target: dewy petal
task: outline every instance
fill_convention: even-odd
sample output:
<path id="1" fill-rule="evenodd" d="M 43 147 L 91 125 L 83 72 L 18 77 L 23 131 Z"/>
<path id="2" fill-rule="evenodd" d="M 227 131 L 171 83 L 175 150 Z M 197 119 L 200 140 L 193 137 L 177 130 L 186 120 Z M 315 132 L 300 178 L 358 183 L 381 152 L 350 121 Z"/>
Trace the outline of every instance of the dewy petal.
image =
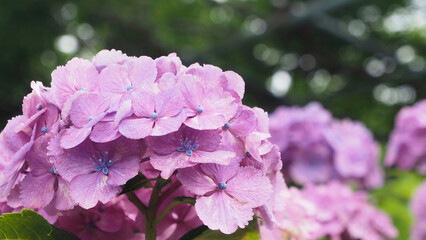
<path id="1" fill-rule="evenodd" d="M 240 112 L 238 116 L 232 120 L 230 126 L 229 131 L 230 131 L 237 136 L 242 138 L 247 136 L 251 133 L 256 129 L 257 121 L 256 115 L 253 111 L 249 109 L 245 109 Z"/>
<path id="2" fill-rule="evenodd" d="M 102 143 L 104 143 L 112 141 L 120 137 L 122 135 L 119 133 L 118 126 L 113 122 L 105 122 L 101 121 L 94 126 L 90 134 L 90 139 L 95 142 Z"/>
<path id="3" fill-rule="evenodd" d="M 176 169 L 185 168 L 190 167 L 196 165 L 196 163 L 192 163 L 188 161 L 188 157 L 185 153 L 179 152 L 178 152 L 171 153 L 173 154 L 162 156 L 154 153 L 151 157 L 150 161 L 153 167 L 158 170 L 161 171 L 161 177 L 165 179 L 168 179 L 173 173 Z"/>
<path id="4" fill-rule="evenodd" d="M 24 207 L 29 208 L 34 208 L 32 209 L 42 208 L 46 207 L 52 200 L 54 196 L 54 185 L 56 177 L 49 172 L 40 176 L 34 176 L 31 173 L 26 176 L 23 181 L 20 185 L 21 189 L 21 199 Z"/>
<path id="5" fill-rule="evenodd" d="M 218 147 L 220 143 L 222 137 L 220 129 L 208 130 L 198 130 L 187 127 L 183 127 L 183 133 L 182 135 L 185 139 L 185 137 L 192 138 L 196 138 L 199 146 L 197 149 L 199 150 L 206 151 L 215 151 Z"/>
<path id="6" fill-rule="evenodd" d="M 195 206 L 196 211 L 199 217 L 203 223 L 213 230 L 219 230 L 226 234 L 230 234 L 236 231 L 239 227 L 244 228 L 253 217 L 254 214 L 252 208 L 247 204 L 243 204 L 231 199 L 224 191 L 220 191 L 215 193 L 208 197 L 201 197 L 197 198 Z"/>
<path id="7" fill-rule="evenodd" d="M 84 127 L 82 128 L 76 128 L 72 126 L 68 129 L 63 130 L 61 134 L 62 134 L 60 142 L 60 146 L 65 149 L 69 149 L 74 147 L 78 145 L 84 141 L 89 135 L 91 132 L 91 128 Z"/>
<path id="8" fill-rule="evenodd" d="M 107 184 L 108 176 L 103 174 L 102 172 L 97 172 L 93 173 L 80 175 L 76 177 L 71 181 L 70 186 L 70 193 L 73 199 L 83 208 L 88 209 L 95 207 L 98 202 L 106 203 L 113 199 L 120 191 L 122 189 L 118 186 L 112 186 Z"/>
<path id="9" fill-rule="evenodd" d="M 230 91 L 234 91 L 241 100 L 244 97 L 245 85 L 244 81 L 242 77 L 236 73 L 232 71 L 226 71 L 221 74 L 219 78 L 221 83 L 221 85 L 225 90 Z"/>
<path id="10" fill-rule="evenodd" d="M 146 143 L 153 151 L 154 152 L 159 155 L 166 155 L 175 152 L 178 147 L 181 147 L 180 140 L 182 136 L 182 134 L 183 128 L 181 128 L 176 132 L 170 133 L 164 136 L 147 137 L 145 140 Z"/>
<path id="11" fill-rule="evenodd" d="M 119 132 L 124 136 L 131 139 L 141 139 L 146 137 L 150 135 L 152 131 L 153 123 L 154 125 L 154 120 L 150 118 L 139 118 L 131 117 L 126 119 L 122 120 L 119 126 Z"/>
<path id="12" fill-rule="evenodd" d="M 264 176 L 262 171 L 251 167 L 241 167 L 237 175 L 228 182 L 227 185 L 226 191 L 240 202 L 246 203 L 252 207 L 258 207 L 264 204 L 269 200 L 272 195 L 273 190 L 269 180 L 266 176 Z"/>
<path id="13" fill-rule="evenodd" d="M 196 110 L 200 105 L 205 94 L 204 95 L 204 90 L 203 86 L 197 77 L 195 77 L 191 75 L 183 75 L 179 80 L 181 81 L 180 88 L 180 90 L 184 98 L 185 104 L 187 108 L 191 109 L 193 114 L 195 114 Z"/>
<path id="14" fill-rule="evenodd" d="M 132 84 L 131 83 L 128 76 L 128 67 L 123 65 L 116 64 L 112 64 L 107 67 L 101 72 L 99 76 L 100 80 L 100 91 L 102 95 L 109 97 L 114 97 L 121 96 L 127 93 L 126 87 Z"/>
<path id="15" fill-rule="evenodd" d="M 114 120 L 114 122 L 118 125 L 122 119 L 126 118 L 131 116 L 133 112 L 132 108 L 132 104 L 130 99 L 128 99 L 123 101 L 122 101 L 117 110 Z"/>
<path id="16" fill-rule="evenodd" d="M 217 184 L 212 178 L 208 176 L 201 170 L 199 166 L 194 167 L 181 169 L 178 171 L 177 178 L 185 187 L 186 189 L 194 194 L 199 195 L 205 195 L 205 194 L 214 190 L 217 189 Z"/>

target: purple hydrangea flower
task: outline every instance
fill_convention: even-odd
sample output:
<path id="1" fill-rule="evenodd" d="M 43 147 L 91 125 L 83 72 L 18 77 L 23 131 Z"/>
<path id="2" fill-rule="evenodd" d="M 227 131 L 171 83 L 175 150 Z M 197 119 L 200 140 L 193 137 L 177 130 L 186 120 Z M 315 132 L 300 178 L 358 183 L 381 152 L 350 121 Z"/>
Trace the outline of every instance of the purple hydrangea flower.
<path id="1" fill-rule="evenodd" d="M 424 240 L 426 237 L 426 181 L 424 181 L 418 188 L 411 202 L 411 209 L 414 216 L 414 221 L 411 232 L 411 238 L 409 239 L 416 240 Z"/>
<path id="2" fill-rule="evenodd" d="M 334 180 L 326 185 L 319 186 L 311 185 L 306 186 L 302 191 L 302 196 L 309 201 L 313 202 L 317 210 L 316 218 L 321 225 L 319 233 L 321 237 L 329 236 L 333 239 L 341 239 L 347 234 L 350 239 L 376 240 L 389 239 L 393 239 L 397 237 L 398 233 L 397 229 L 393 225 L 389 216 L 376 208 L 368 202 L 368 195 L 363 192 L 354 192 L 347 186 Z"/>
<path id="3" fill-rule="evenodd" d="M 153 153 L 151 156 L 150 161 L 154 168 L 161 171 L 161 176 L 166 179 L 170 177 L 176 169 L 191 167 L 201 163 L 208 163 L 229 164 L 235 156 L 234 152 L 230 151 L 224 146 L 220 145 L 222 135 L 220 129 L 214 130 L 198 130 L 183 126 L 178 131 L 164 136 L 146 138 L 147 145 L 152 149 Z"/>
<path id="4" fill-rule="evenodd" d="M 88 209 L 95 206 L 98 202 L 106 203 L 119 193 L 120 189 L 120 185 L 125 184 L 128 180 L 137 175 L 138 172 L 142 146 L 140 142 L 121 138 L 108 143 L 97 143 L 87 140 L 76 147 L 71 149 L 67 149 L 60 153 L 54 156 L 53 160 L 56 171 L 66 180 L 70 182 L 70 196 L 82 207 Z"/>
<path id="5" fill-rule="evenodd" d="M 197 195 L 195 209 L 199 217 L 205 225 L 214 230 L 219 230 L 226 234 L 230 234 L 236 231 L 238 227 L 244 228 L 253 217 L 254 213 L 253 208 L 259 207 L 265 204 L 271 196 L 272 192 L 272 187 L 268 178 L 264 176 L 263 172 L 253 167 L 241 167 L 236 162 L 227 166 L 216 164 L 203 164 L 190 168 L 180 169 L 177 176 L 178 180 L 191 192 Z"/>
<path id="6" fill-rule="evenodd" d="M 391 134 L 387 152 L 385 159 L 385 164 L 388 166 L 396 166 L 399 168 L 406 170 L 410 170 L 416 168 L 419 173 L 426 174 L 426 149 L 425 145 L 426 141 L 426 123 L 425 119 L 426 107 L 426 100 L 423 100 L 410 107 L 406 107 L 401 110 L 396 117 L 395 128 Z"/>
<path id="7" fill-rule="evenodd" d="M 271 116 L 270 122 L 271 142 L 279 146 L 284 164 L 283 171 L 286 177 L 300 184 L 312 182 L 317 183 L 324 183 L 333 179 L 348 182 L 356 182 L 360 187 L 367 188 L 375 188 L 381 186 L 383 182 L 383 173 L 379 164 L 380 149 L 378 144 L 374 139 L 370 131 L 361 123 L 347 119 L 341 120 L 333 120 L 329 112 L 324 109 L 319 103 L 312 103 L 303 108 L 295 107 L 288 108 L 284 107 L 278 108 Z"/>

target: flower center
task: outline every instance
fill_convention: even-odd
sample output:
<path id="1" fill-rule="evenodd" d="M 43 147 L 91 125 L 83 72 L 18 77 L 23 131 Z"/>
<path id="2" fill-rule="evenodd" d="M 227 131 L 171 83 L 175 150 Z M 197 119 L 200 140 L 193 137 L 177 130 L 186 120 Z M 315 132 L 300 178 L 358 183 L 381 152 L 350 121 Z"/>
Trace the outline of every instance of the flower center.
<path id="1" fill-rule="evenodd" d="M 221 190 L 224 190 L 228 187 L 227 186 L 225 182 L 219 182 L 218 184 L 218 188 Z"/>
<path id="2" fill-rule="evenodd" d="M 83 91 L 85 91 L 85 89 L 86 88 L 82 87 L 78 90 Z"/>
<path id="3" fill-rule="evenodd" d="M 180 144 L 181 142 L 181 147 L 178 147 L 177 150 L 181 152 L 185 152 L 188 156 L 192 155 L 192 152 L 198 148 L 199 146 L 197 143 L 197 138 L 192 138 L 191 140 L 187 137 L 183 140 L 181 137 Z"/>
<path id="4" fill-rule="evenodd" d="M 128 91 L 134 88 L 133 87 L 133 86 L 130 85 L 126 87 L 127 92 Z"/>
<path id="5" fill-rule="evenodd" d="M 47 127 L 42 127 L 41 130 L 42 133 L 47 133 L 48 130 Z"/>
<path id="6" fill-rule="evenodd" d="M 41 104 L 37 104 L 36 109 L 36 110 L 40 111 L 42 109 L 42 105 Z"/>
<path id="7" fill-rule="evenodd" d="M 230 128 L 230 123 L 228 122 L 225 124 L 225 128 L 228 129 Z"/>
<path id="8" fill-rule="evenodd" d="M 97 167 L 93 170 L 96 172 L 102 171 L 103 174 L 107 175 L 109 171 L 108 168 L 112 166 L 115 162 L 111 160 L 109 160 L 108 156 L 108 152 L 104 152 L 106 153 L 103 155 L 98 152 L 98 160 L 94 160 L 97 158 L 94 156 L 93 157 L 94 161 L 97 165 Z"/>
<path id="9" fill-rule="evenodd" d="M 90 121 L 94 118 L 91 116 L 90 116 L 88 117 L 88 121 Z"/>
<path id="10" fill-rule="evenodd" d="M 158 114 L 154 112 L 152 113 L 151 114 L 151 118 L 155 120 L 156 119 L 158 118 Z"/>
<path id="11" fill-rule="evenodd" d="M 204 107 L 199 106 L 197 109 L 198 114 L 199 113 L 202 113 L 204 109 L 202 108 Z"/>
<path id="12" fill-rule="evenodd" d="M 57 173 L 53 165 L 50 170 L 50 173 L 53 175 L 57 175 Z"/>

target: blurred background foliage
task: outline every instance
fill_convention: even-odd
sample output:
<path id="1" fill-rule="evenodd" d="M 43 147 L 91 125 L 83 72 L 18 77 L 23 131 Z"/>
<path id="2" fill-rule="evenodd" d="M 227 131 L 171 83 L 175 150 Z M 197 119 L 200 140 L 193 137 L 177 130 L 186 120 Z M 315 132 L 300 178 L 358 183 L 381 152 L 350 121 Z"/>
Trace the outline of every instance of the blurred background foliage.
<path id="1" fill-rule="evenodd" d="M 311 101 L 319 101 L 338 118 L 347 117 L 364 122 L 373 132 L 376 138 L 384 145 L 393 126 L 395 116 L 401 107 L 426 97 L 426 0 L 195 0 L 129 0 L 125 1 L 107 0 L 102 1 L 20 0 L 16 1 L 3 1 L 0 5 L 0 117 L 2 127 L 11 116 L 21 114 L 21 100 L 30 90 L 30 80 L 38 80 L 49 86 L 51 72 L 59 65 L 63 65 L 74 56 L 90 58 L 100 50 L 113 48 L 121 50 L 129 55 L 148 55 L 154 58 L 175 51 L 187 65 L 195 62 L 215 64 L 225 70 L 233 70 L 242 75 L 246 82 L 245 105 L 259 106 L 270 112 L 280 105 L 304 105 Z M 408 208 L 408 202 L 415 187 L 423 178 L 412 173 L 403 173 L 393 169 L 387 172 L 389 180 L 384 188 L 372 193 L 372 200 L 392 215 L 401 232 L 400 239 L 407 239 L 411 218 Z"/>

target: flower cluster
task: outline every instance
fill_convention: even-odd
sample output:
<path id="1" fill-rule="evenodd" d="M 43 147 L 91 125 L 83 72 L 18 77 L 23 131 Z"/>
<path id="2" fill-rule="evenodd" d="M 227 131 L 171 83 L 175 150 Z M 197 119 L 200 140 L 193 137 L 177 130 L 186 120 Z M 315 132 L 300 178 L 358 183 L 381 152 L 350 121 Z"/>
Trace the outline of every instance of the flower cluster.
<path id="1" fill-rule="evenodd" d="M 426 101 L 423 100 L 410 107 L 403 108 L 398 114 L 396 118 L 395 127 L 390 137 L 387 154 L 385 160 L 385 164 L 390 167 L 395 165 L 404 170 L 411 170 L 416 168 L 419 173 L 426 174 L 426 119 Z"/>
<path id="2" fill-rule="evenodd" d="M 424 181 L 418 188 L 415 195 L 412 200 L 411 205 L 411 209 L 414 216 L 414 223 L 412 228 L 411 237 L 412 240 L 422 240 L 426 238 L 426 181 Z"/>
<path id="3" fill-rule="evenodd" d="M 375 188 L 381 186 L 383 182 L 383 173 L 379 164 L 380 151 L 378 143 L 374 139 L 371 133 L 362 123 L 345 119 L 341 120 L 333 119 L 330 113 L 317 103 L 311 103 L 302 108 L 296 107 L 279 107 L 270 117 L 271 142 L 279 146 L 284 164 L 283 170 L 286 177 L 297 183 L 302 184 L 311 182 L 318 183 L 324 183 L 334 179 L 346 182 L 354 182 L 364 188 Z"/>
<path id="4" fill-rule="evenodd" d="M 308 184 L 304 189 L 300 191 L 294 188 L 290 189 L 284 189 L 283 195 L 286 200 L 283 208 L 274 211 L 277 224 L 271 227 L 265 226 L 261 226 L 261 233 L 262 239 L 281 239 L 283 235 L 290 239 L 312 240 L 327 237 L 331 239 L 357 239 L 370 240 L 393 239 L 397 237 L 398 233 L 389 217 L 368 202 L 368 195 L 363 192 L 353 192 L 348 186 L 336 181 L 332 181 L 325 185 L 318 185 Z"/>
<path id="5" fill-rule="evenodd" d="M 270 212 L 271 198 L 282 166 L 277 148 L 270 143 L 268 115 L 261 109 L 248 107 L 242 104 L 244 92 L 244 81 L 238 74 L 209 65 L 195 64 L 185 67 L 175 53 L 152 60 L 149 56 L 130 57 L 119 51 L 102 50 L 90 61 L 78 58 L 71 59 L 65 66 L 58 67 L 52 74 L 51 87 L 46 87 L 40 82 L 32 82 L 32 92 L 24 98 L 22 108 L 23 114 L 10 120 L 0 135 L 0 201 L 15 209 L 24 207 L 38 210 L 47 218 L 84 239 L 91 239 L 96 231 L 98 239 L 105 239 L 120 235 L 120 239 L 130 239 L 134 229 L 144 235 L 143 218 L 134 213 L 127 213 L 125 199 L 117 200 L 117 196 L 126 182 L 139 174 L 152 178 L 172 179 L 171 187 L 165 188 L 164 194 L 160 195 L 159 210 L 164 209 L 178 193 L 195 198 L 195 206 L 180 206 L 164 217 L 158 228 L 164 228 L 165 240 L 172 234 L 181 236 L 185 231 L 203 224 L 229 234 L 247 225 L 257 211 Z M 142 203 L 149 204 L 152 189 L 143 189 L 137 194 Z M 172 225 L 173 220 L 176 224 L 188 223 L 186 227 Z"/>

